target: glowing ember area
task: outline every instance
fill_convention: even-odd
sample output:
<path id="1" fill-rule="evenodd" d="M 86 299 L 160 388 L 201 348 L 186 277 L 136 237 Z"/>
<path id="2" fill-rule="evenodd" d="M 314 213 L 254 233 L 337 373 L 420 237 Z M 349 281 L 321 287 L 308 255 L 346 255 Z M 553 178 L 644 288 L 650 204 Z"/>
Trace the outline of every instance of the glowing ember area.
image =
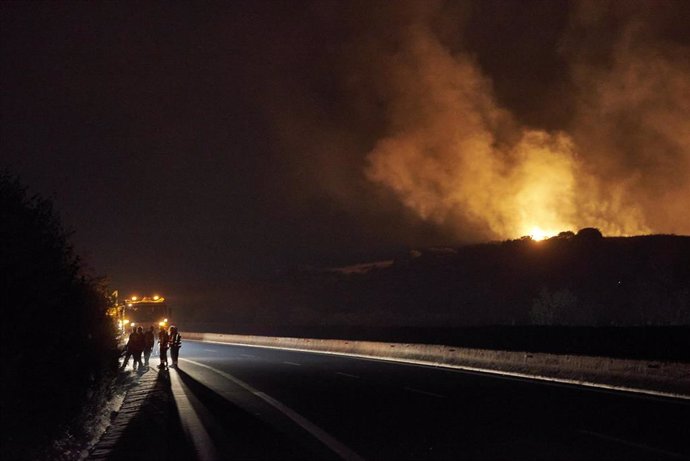
<path id="1" fill-rule="evenodd" d="M 551 231 L 545 231 L 538 227 L 533 227 L 529 234 L 528 234 L 533 240 L 540 241 L 556 235 L 558 233 Z"/>
<path id="2" fill-rule="evenodd" d="M 430 140 L 422 134 L 383 140 L 370 155 L 369 178 L 387 185 L 393 189 L 407 206 L 417 211 L 422 218 L 455 227 L 462 229 L 469 224 L 486 228 L 486 232 L 500 238 L 516 238 L 530 234 L 534 240 L 541 240 L 567 230 L 574 230 L 584 227 L 597 227 L 606 235 L 630 235 L 650 232 L 637 209 L 619 196 L 610 197 L 610 191 L 579 164 L 570 138 L 562 134 L 553 135 L 542 131 L 527 131 L 516 145 L 509 149 L 496 149 L 491 134 L 478 137 Z"/>
<path id="3" fill-rule="evenodd" d="M 482 136 L 456 130 L 456 137 L 428 139 L 424 133 L 415 133 L 383 140 L 370 155 L 369 178 L 388 185 L 397 192 L 407 206 L 417 211 L 422 218 L 441 223 L 458 221 L 458 229 L 468 221 L 487 227 L 490 233 L 501 238 L 514 238 L 530 234 L 537 240 L 556 234 L 561 231 L 589 226 L 598 227 L 607 235 L 630 234 L 645 230 L 632 210 L 628 210 L 622 205 L 615 208 L 615 216 L 624 217 L 621 221 L 608 219 L 596 213 L 598 200 L 596 189 L 584 189 L 591 180 L 579 167 L 570 139 L 564 135 L 554 135 L 538 131 L 526 131 L 519 142 L 511 149 L 497 149 L 488 128 L 481 126 L 474 127 Z"/>

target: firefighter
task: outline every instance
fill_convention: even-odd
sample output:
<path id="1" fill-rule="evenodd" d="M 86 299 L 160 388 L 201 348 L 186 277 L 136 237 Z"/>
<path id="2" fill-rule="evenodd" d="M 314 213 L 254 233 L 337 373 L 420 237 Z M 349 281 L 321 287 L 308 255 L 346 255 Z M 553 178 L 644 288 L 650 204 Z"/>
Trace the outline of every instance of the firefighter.
<path id="1" fill-rule="evenodd" d="M 142 361 L 142 354 L 144 350 L 145 346 L 145 342 L 143 329 L 140 325 L 136 330 L 137 331 L 130 336 L 129 347 L 133 357 L 133 369 L 136 370 L 142 371 L 143 366 Z"/>
<path id="2" fill-rule="evenodd" d="M 170 336 L 169 341 L 171 353 L 172 362 L 172 366 L 176 368 L 178 363 L 179 351 L 181 344 L 182 338 L 178 331 L 176 326 L 170 326 Z"/>
<path id="3" fill-rule="evenodd" d="M 159 368 L 166 369 L 168 365 L 167 356 L 167 351 L 169 344 L 169 337 L 168 333 L 165 328 L 161 324 L 158 339 L 159 337 L 160 356 L 159 354 L 160 360 Z"/>
<path id="4" fill-rule="evenodd" d="M 145 367 L 149 368 L 149 359 L 153 348 L 155 343 L 154 327 L 150 326 L 148 330 L 144 334 L 144 363 Z"/>
<path id="5" fill-rule="evenodd" d="M 123 371 L 126 367 L 132 354 L 132 350 L 130 346 L 132 343 L 133 336 L 134 336 L 136 332 L 136 328 L 135 327 L 131 327 L 131 332 L 129 336 L 127 344 L 125 345 L 124 352 L 124 359 L 122 364 L 120 368 Z"/>

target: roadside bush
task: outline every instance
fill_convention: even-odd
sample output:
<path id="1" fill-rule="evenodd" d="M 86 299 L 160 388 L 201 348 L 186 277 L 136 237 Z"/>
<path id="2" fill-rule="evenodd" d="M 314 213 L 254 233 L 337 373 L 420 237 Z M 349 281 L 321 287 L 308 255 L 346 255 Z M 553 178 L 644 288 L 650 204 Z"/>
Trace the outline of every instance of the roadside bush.
<path id="1" fill-rule="evenodd" d="M 3 359 L 1 380 L 0 407 L 4 429 L 1 436 L 4 459 L 34 459 L 46 456 L 45 451 L 53 439 L 63 432 L 79 415 L 103 380 L 116 370 L 116 350 L 112 325 L 105 315 L 107 304 L 102 283 L 83 274 L 79 259 L 74 253 L 51 202 L 38 196 L 29 196 L 25 187 L 7 172 L 0 172 L 0 289 L 2 293 L 3 327 L 0 331 L 0 344 Z"/>

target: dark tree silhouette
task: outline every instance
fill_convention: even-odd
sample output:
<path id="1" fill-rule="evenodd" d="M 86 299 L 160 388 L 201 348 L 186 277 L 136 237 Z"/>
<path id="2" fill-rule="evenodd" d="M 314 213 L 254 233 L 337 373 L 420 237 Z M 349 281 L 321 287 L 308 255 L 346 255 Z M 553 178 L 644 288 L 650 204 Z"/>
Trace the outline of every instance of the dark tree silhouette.
<path id="1" fill-rule="evenodd" d="M 580 229 L 576 235 L 578 239 L 595 240 L 603 238 L 603 236 L 600 230 L 596 228 L 584 228 Z M 563 234 L 562 232 L 559 236 Z"/>
<path id="2" fill-rule="evenodd" d="M 2 440 L 3 459 L 35 459 L 45 455 L 51 441 L 72 423 L 89 401 L 95 390 L 116 368 L 116 350 L 112 325 L 105 315 L 107 304 L 102 283 L 85 275 L 50 201 L 37 196 L 29 196 L 25 187 L 7 171 L 0 173 L 0 288 L 2 295 L 3 326 L 1 330 L 2 370 L 0 401 L 3 425 Z"/>

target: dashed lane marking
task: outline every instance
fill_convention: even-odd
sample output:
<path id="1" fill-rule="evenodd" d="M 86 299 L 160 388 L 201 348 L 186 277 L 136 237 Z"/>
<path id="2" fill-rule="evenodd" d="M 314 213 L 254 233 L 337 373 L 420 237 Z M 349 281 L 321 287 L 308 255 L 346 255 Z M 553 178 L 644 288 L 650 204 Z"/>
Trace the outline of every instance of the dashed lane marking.
<path id="1" fill-rule="evenodd" d="M 282 413 L 317 439 L 342 458 L 348 461 L 363 461 L 363 458 L 329 434 L 290 408 L 266 394 L 257 390 L 247 383 L 227 373 L 205 364 L 192 360 L 181 358 L 181 360 L 212 371 L 241 387 L 267 403 Z"/>
<path id="2" fill-rule="evenodd" d="M 301 364 L 294 362 L 287 361 L 283 361 L 282 363 L 295 366 L 301 366 Z"/>
<path id="3" fill-rule="evenodd" d="M 431 396 L 436 398 L 440 398 L 444 399 L 448 397 L 447 396 L 431 392 L 418 389 L 410 387 L 404 387 L 403 389 L 407 391 L 416 393 L 424 395 Z"/>
<path id="4" fill-rule="evenodd" d="M 343 372 L 336 372 L 336 374 L 343 376 L 349 377 L 351 378 L 360 379 L 360 377 L 356 375 Z"/>

